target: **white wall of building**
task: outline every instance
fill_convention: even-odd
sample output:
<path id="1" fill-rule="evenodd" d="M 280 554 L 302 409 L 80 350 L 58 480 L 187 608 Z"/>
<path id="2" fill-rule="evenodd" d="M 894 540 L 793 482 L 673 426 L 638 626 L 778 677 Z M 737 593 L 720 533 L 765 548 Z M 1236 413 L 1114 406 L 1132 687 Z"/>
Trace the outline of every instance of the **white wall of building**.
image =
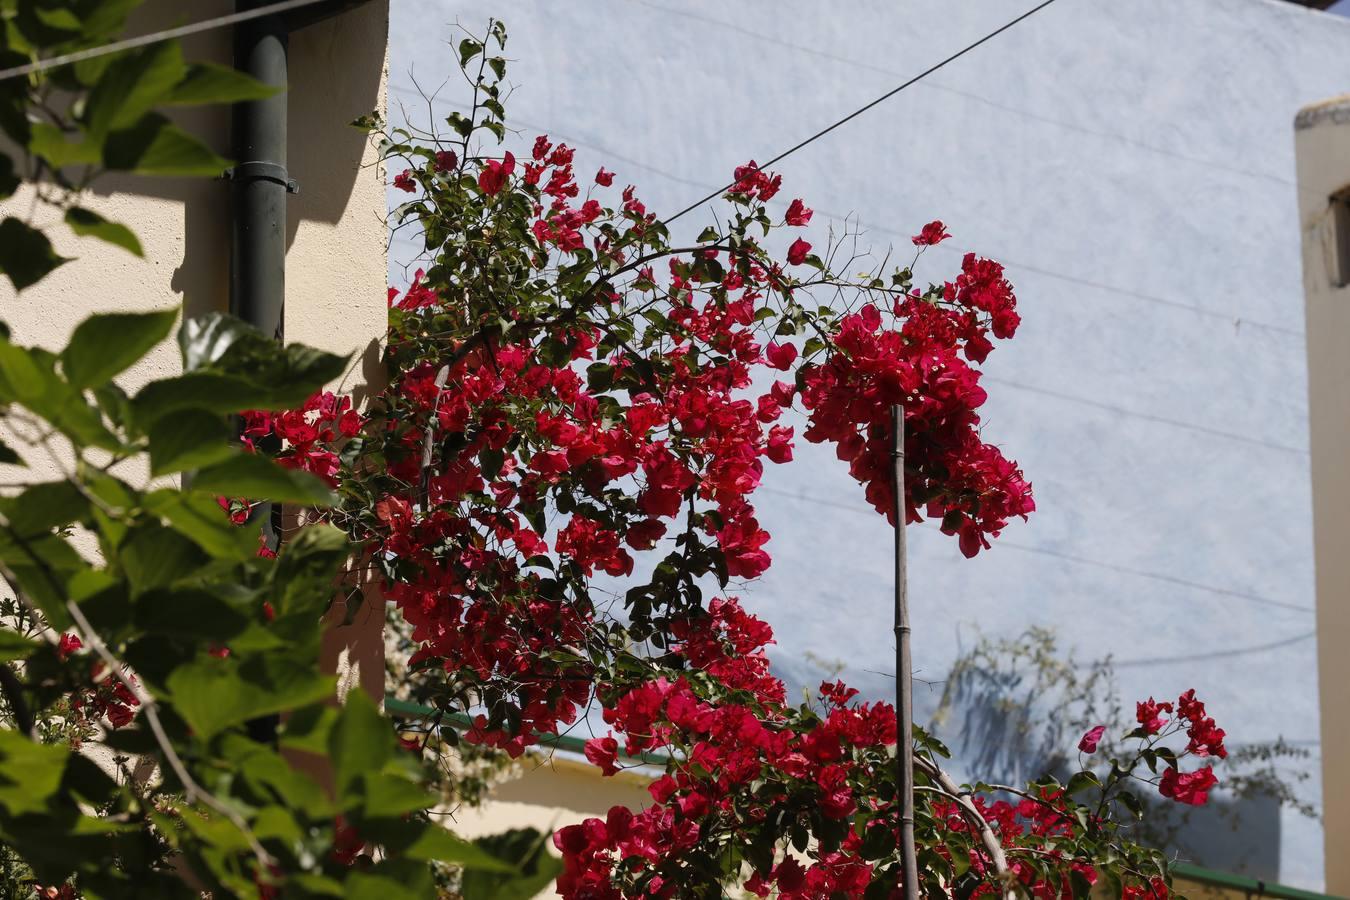
<path id="1" fill-rule="evenodd" d="M 800 195 L 816 210 L 813 242 L 852 213 L 877 249 L 902 248 L 925 221 L 942 217 L 956 238 L 923 259 L 918 275 L 941 281 L 969 248 L 1005 262 L 1022 301 L 1023 331 L 988 360 L 986 434 L 1019 459 L 1035 485 L 1040 511 L 972 562 L 929 526 L 911 530 L 911 582 L 918 678 L 939 678 L 975 629 L 1012 636 L 1030 624 L 1053 625 L 1083 659 L 1115 654 L 1125 696 L 1174 695 L 1194 686 L 1235 743 L 1285 737 L 1310 748 L 1308 793 L 1318 796 L 1318 710 L 1304 334 L 1292 118 L 1301 105 L 1350 89 L 1350 21 L 1271 0 L 1060 0 L 1039 15 L 782 163 L 784 201 Z M 735 164 L 768 158 L 1032 6 L 1010 0 L 821 3 L 798 0 L 489 3 L 482 0 L 401 0 L 393 5 L 390 100 L 425 120 L 412 80 L 439 94 L 441 116 L 465 101 L 451 49 L 455 21 L 479 30 L 491 14 L 506 18 L 514 84 L 507 115 L 527 140 L 541 130 L 578 147 L 579 171 L 612 168 L 657 212 L 677 210 L 722 184 Z M 804 654 L 845 661 L 845 678 L 877 696 L 891 693 L 890 536 L 829 450 L 799 446 L 797 463 L 771 471 L 758 498 L 776 564 L 745 596 L 778 633 L 777 662 L 784 677 L 807 685 L 820 677 Z M 1323 883 L 1320 825 L 1285 814 L 1280 881 L 1315 889 Z M 397 280 L 416 248 L 401 242 L 392 251 Z"/>

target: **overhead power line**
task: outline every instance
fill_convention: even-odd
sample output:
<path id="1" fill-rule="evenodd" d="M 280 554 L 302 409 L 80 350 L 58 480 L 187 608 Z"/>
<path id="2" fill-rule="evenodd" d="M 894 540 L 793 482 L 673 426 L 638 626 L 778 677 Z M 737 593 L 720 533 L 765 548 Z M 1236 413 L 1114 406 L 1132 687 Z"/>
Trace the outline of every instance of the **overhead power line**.
<path id="1" fill-rule="evenodd" d="M 1002 103 L 980 94 L 943 84 L 925 82 L 922 87 L 959 96 L 1018 117 L 1079 133 L 1132 146 L 1145 151 L 1211 169 L 1297 187 L 1296 180 L 1270 172 L 1235 166 L 1211 159 L 1189 155 L 1112 131 L 1088 127 L 1079 123 L 1056 118 L 1031 110 Z M 823 50 L 818 47 L 786 40 L 730 22 L 682 9 L 675 9 L 645 0 L 636 0 L 637 5 L 668 15 L 704 23 L 725 30 L 737 32 L 753 39 L 842 64 L 858 69 L 889 76 L 898 76 L 904 74 L 892 68 L 873 64 L 856 57 L 845 56 Z"/>
<path id="2" fill-rule="evenodd" d="M 1052 4 L 1056 0 L 1044 0 L 1039 4 L 896 87 L 764 163 L 760 168 L 767 168 L 771 166 L 887 100 L 1028 18 Z M 737 183 L 734 181 L 662 221 L 667 223 L 672 222 L 701 205 L 720 196 Z"/>
<path id="3" fill-rule="evenodd" d="M 1259 654 L 1305 642 L 1317 636 L 1314 630 L 1283 640 L 1245 647 L 1197 654 L 1117 661 L 1112 660 L 1110 664 L 1114 668 L 1146 667 L 1179 662 L 1186 662 L 1222 659 Z"/>
<path id="4" fill-rule="evenodd" d="M 21 66 L 0 70 L 0 81 L 45 71 L 54 68 L 156 43 L 233 25 L 272 14 L 284 12 L 325 1 L 321 0 L 282 0 L 263 7 L 231 14 L 71 53 L 39 60 Z"/>
<path id="5" fill-rule="evenodd" d="M 1045 277 L 1203 316 L 1249 328 L 1257 329 L 1300 339 L 1305 336 L 1302 330 L 1249 318 L 1242 315 L 1185 302 L 1050 269 L 995 253 L 993 257 L 1011 269 L 1020 269 Z M 682 176 L 581 138 L 536 123 L 515 119 L 523 127 L 541 133 L 549 133 L 575 146 L 588 148 L 610 159 L 617 159 L 677 183 L 706 190 L 711 188 L 707 182 Z M 855 215 L 836 212 L 815 206 L 815 213 L 841 222 L 851 221 L 861 228 L 903 238 L 909 236 L 897 229 L 862 220 Z M 391 85 L 390 92 L 420 102 L 437 99 L 435 93 L 429 97 L 415 94 L 411 89 L 398 85 Z M 931 249 L 961 254 L 970 250 L 947 241 Z M 466 105 L 445 101 L 445 105 L 460 109 L 468 109 Z M 769 203 L 786 205 L 785 201 L 774 199 Z"/>
<path id="6" fill-rule="evenodd" d="M 1308 613 L 1316 612 L 1312 607 L 1276 600 L 1260 595 L 1181 578 L 1167 574 L 1117 564 L 1061 552 L 1056 550 L 1017 543 L 1001 536 L 998 541 L 998 546 L 1023 552 L 1048 556 L 1068 562 L 1162 582 L 1178 586 L 1282 609 Z M 759 490 L 804 502 L 836 508 L 862 516 L 873 517 L 873 513 L 855 505 L 761 485 Z"/>

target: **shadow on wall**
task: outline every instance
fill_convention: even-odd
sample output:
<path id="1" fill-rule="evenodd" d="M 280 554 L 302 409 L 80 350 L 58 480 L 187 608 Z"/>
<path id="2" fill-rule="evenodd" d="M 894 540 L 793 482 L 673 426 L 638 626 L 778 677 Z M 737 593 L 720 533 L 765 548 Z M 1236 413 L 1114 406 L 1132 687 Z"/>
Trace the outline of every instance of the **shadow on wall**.
<path id="1" fill-rule="evenodd" d="M 1280 803 L 1270 795 L 1259 794 L 1236 799 L 1213 797 L 1206 806 L 1196 808 L 1182 807 L 1174 803 L 1153 804 L 1152 814 L 1156 814 L 1168 825 L 1176 825 L 1176 841 L 1168 850 L 1174 851 L 1179 859 L 1208 868 L 1276 883 L 1280 877 L 1281 828 Z"/>
<path id="2" fill-rule="evenodd" d="M 287 166 L 301 192 L 288 198 L 287 247 L 293 243 L 301 221 L 337 224 L 346 209 L 361 171 L 366 135 L 350 125 L 351 121 L 380 107 L 386 10 L 383 3 L 371 3 L 294 32 L 289 43 L 290 83 Z M 130 194 L 183 204 L 181 256 L 170 283 L 173 291 L 183 296 L 185 317 L 228 308 L 230 225 L 230 190 L 227 181 L 196 178 L 150 178 L 111 174 L 94 183 L 97 195 Z M 233 0 L 205 0 L 185 6 L 177 0 L 149 0 L 134 16 L 128 34 L 139 34 L 227 14 L 234 10 Z M 230 110 L 216 107 L 179 109 L 172 117 L 223 156 L 230 157 Z M 223 28 L 191 36 L 183 41 L 185 58 L 229 64 L 232 57 L 232 29 Z M 366 44 L 373 34 L 380 43 L 376 48 Z"/>

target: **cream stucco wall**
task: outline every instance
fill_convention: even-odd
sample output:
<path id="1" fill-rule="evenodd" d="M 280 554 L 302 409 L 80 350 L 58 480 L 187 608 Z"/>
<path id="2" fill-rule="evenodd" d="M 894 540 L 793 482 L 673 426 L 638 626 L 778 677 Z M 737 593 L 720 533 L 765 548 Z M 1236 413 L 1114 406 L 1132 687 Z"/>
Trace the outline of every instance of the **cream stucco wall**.
<path id="1" fill-rule="evenodd" d="M 533 828 L 547 832 L 594 817 L 603 819 L 613 806 L 625 806 L 637 812 L 652 802 L 646 786 L 660 773 L 642 768 L 627 770 L 610 777 L 603 776 L 598 768 L 570 754 L 552 753 L 524 757 L 506 778 L 495 785 L 482 807 L 458 809 L 452 813 L 453 828 L 464 837 L 473 838 L 498 833 L 515 828 Z M 540 899 L 560 896 L 551 888 L 539 894 Z"/>
<path id="2" fill-rule="evenodd" d="M 369 350 L 384 332 L 386 317 L 385 197 L 381 171 L 364 135 L 348 124 L 357 116 L 385 108 L 388 0 L 375 1 L 294 33 L 290 39 L 289 170 L 302 189 L 289 199 L 286 316 L 287 339 L 360 356 L 347 386 L 377 375 Z M 77 238 L 55 223 L 48 232 L 59 254 L 76 258 L 18 297 L 7 281 L 0 282 L 0 316 L 10 325 L 17 341 L 59 348 L 80 320 L 95 311 L 182 308 L 187 315 L 227 308 L 231 195 L 227 182 L 202 178 L 152 178 L 112 175 L 97 181 L 87 206 L 134 229 L 144 246 L 143 260 L 93 239 Z M 185 110 L 176 118 L 225 156 L 230 151 L 228 107 Z M 188 59 L 231 62 L 231 32 L 222 29 L 191 37 L 183 43 Z M 182 23 L 184 6 L 172 0 L 149 0 L 136 16 L 131 30 L 140 33 Z M 124 378 L 128 389 L 178 370 L 176 348 L 165 345 Z M 191 5 L 193 20 L 232 12 L 233 0 L 203 0 Z M 0 207 L 26 216 L 31 194 L 23 190 Z"/>
<path id="3" fill-rule="evenodd" d="M 1306 305 L 1310 431 L 1316 582 L 1326 874 L 1326 891 L 1339 895 L 1350 895 L 1350 771 L 1345 748 L 1350 745 L 1350 654 L 1345 653 L 1350 632 L 1350 458 L 1350 286 L 1335 286 L 1350 279 L 1350 272 L 1337 279 L 1337 241 L 1350 242 L 1350 218 L 1337 223 L 1331 197 L 1350 186 L 1350 96 L 1346 96 L 1305 108 L 1297 117 L 1295 134 Z"/>
<path id="4" fill-rule="evenodd" d="M 364 134 L 349 125 L 357 116 L 386 109 L 388 0 L 370 0 L 362 6 L 292 33 L 289 44 L 288 169 L 301 188 L 288 201 L 285 331 L 287 339 L 354 356 L 340 387 L 363 400 L 370 384 L 380 385 L 379 342 L 386 328 L 386 208 L 382 166 Z M 60 349 L 76 325 L 92 312 L 120 310 L 181 309 L 185 317 L 228 308 L 231 207 L 228 182 L 204 178 L 154 178 L 112 175 L 99 179 L 83 204 L 135 230 L 145 251 L 142 259 L 98 240 L 76 238 L 52 216 L 38 218 L 60 255 L 75 258 L 17 296 L 8 281 L 0 278 L 0 318 L 11 327 L 16 342 Z M 373 697 L 383 695 L 382 605 L 371 599 L 353 625 L 329 634 L 326 661 L 350 678 L 359 675 Z M 144 33 L 232 12 L 234 0 L 201 0 L 188 6 L 174 0 L 150 0 L 135 14 L 129 33 Z M 179 122 L 225 157 L 230 149 L 230 109 L 222 106 L 176 112 Z M 177 347 L 169 341 L 117 380 L 127 391 L 180 370 Z M 194 35 L 183 42 L 187 59 L 230 64 L 233 33 L 227 28 Z M 23 190 L 0 206 L 0 214 L 29 215 L 32 192 Z M 41 478 L 55 475 L 55 461 L 29 456 L 30 464 Z M 135 480 L 137 473 L 121 469 L 122 476 Z"/>

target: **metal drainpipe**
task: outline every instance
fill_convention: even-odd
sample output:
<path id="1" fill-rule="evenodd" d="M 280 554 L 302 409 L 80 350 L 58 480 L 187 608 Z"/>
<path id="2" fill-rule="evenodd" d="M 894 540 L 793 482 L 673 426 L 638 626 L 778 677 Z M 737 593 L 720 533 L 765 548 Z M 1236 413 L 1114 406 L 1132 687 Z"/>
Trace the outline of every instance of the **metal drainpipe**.
<path id="1" fill-rule="evenodd" d="M 284 340 L 284 314 L 287 213 L 287 194 L 298 189 L 286 170 L 287 150 L 289 24 L 283 16 L 273 14 L 239 24 L 234 35 L 234 67 L 261 82 L 282 89 L 267 99 L 238 103 L 233 107 L 232 140 L 235 165 L 227 174 L 232 186 L 232 228 L 229 309 L 231 314 L 278 340 Z M 262 521 L 262 538 L 273 551 L 279 549 L 282 522 L 280 505 L 258 504 L 249 518 Z M 259 441 L 261 451 L 272 454 L 281 449 L 279 439 L 270 435 Z M 236 9 L 241 12 L 264 5 L 271 0 L 236 0 Z"/>
<path id="2" fill-rule="evenodd" d="M 230 173 L 233 191 L 233 212 L 230 295 L 230 313 L 278 339 L 283 339 L 287 206 L 286 195 L 297 190 L 286 169 L 288 102 L 286 90 L 289 25 L 283 16 L 271 15 L 245 22 L 236 29 L 234 53 L 236 68 L 267 84 L 283 89 L 267 99 L 236 104 L 233 113 L 233 156 L 238 161 Z M 264 5 L 271 0 L 237 0 L 236 7 L 241 12 Z"/>

